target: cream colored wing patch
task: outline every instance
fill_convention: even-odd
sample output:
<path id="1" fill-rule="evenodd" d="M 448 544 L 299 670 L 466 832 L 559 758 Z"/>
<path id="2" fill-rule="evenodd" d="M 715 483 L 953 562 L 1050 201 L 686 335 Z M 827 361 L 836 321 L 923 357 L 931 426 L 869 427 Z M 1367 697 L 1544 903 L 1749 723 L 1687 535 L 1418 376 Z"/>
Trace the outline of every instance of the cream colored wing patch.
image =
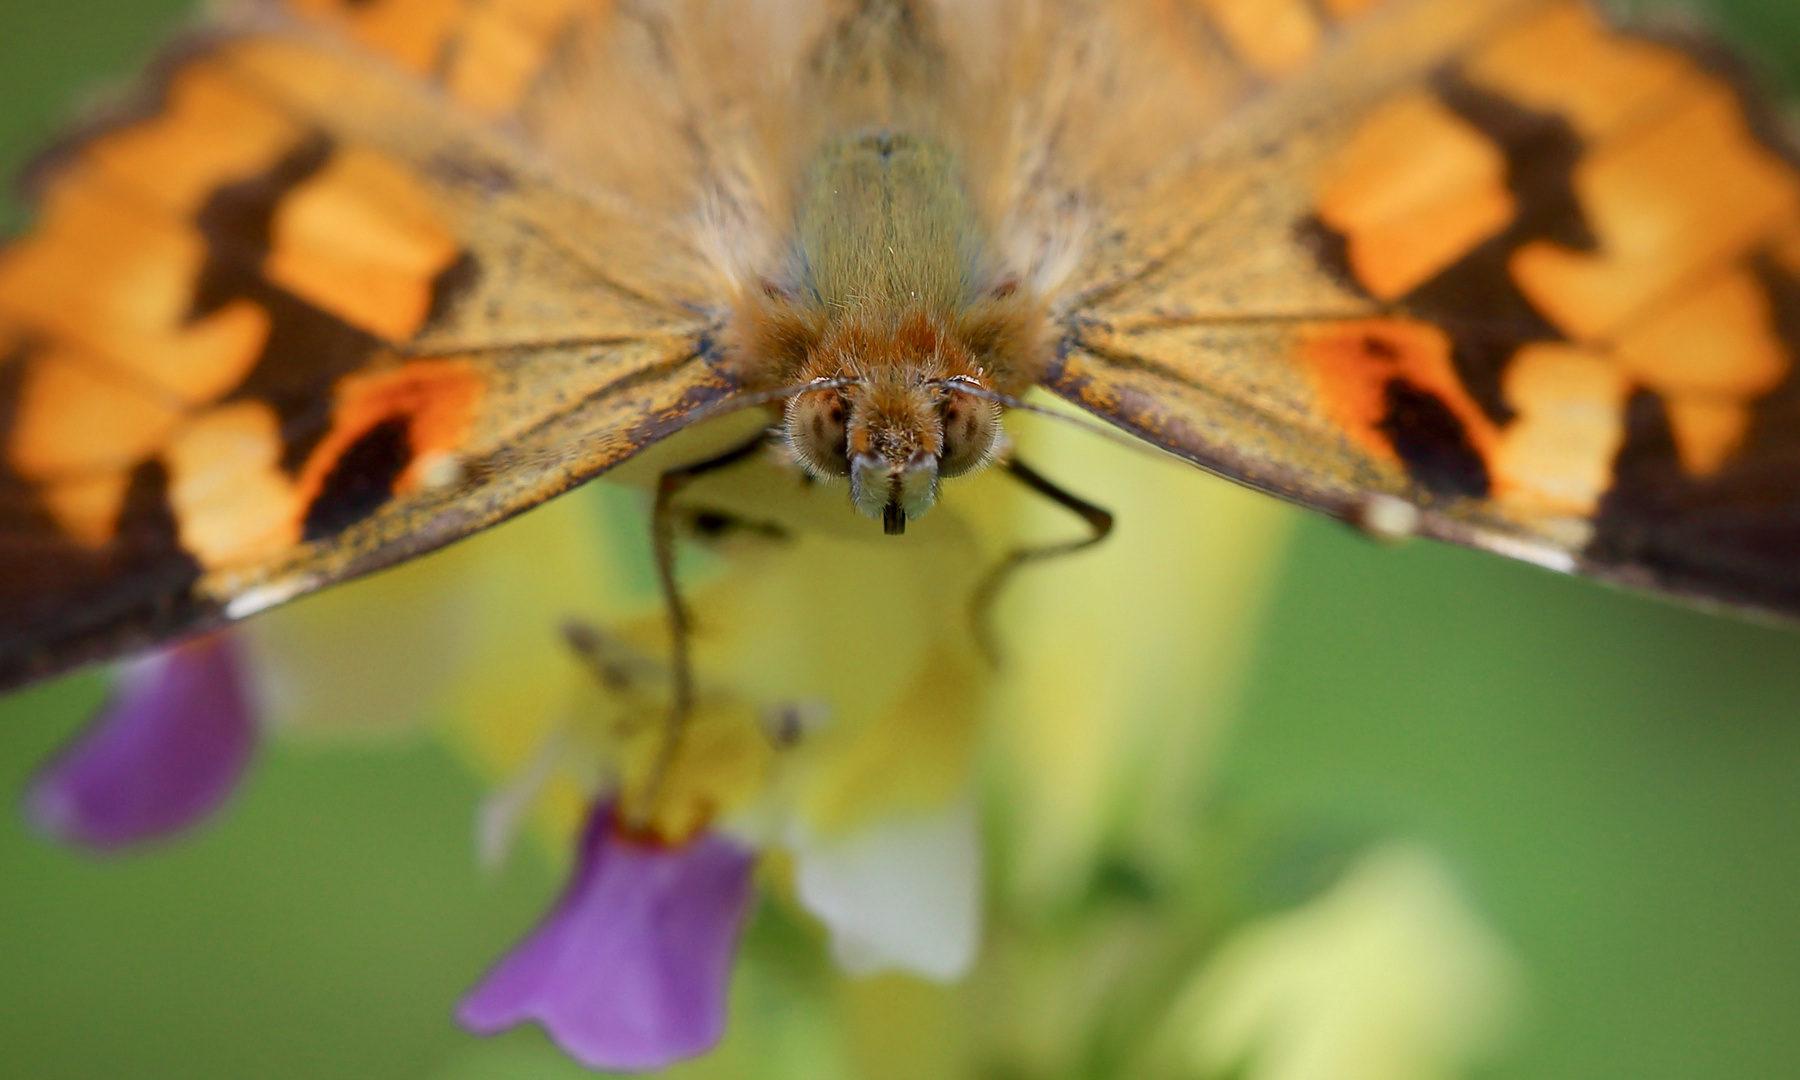
<path id="1" fill-rule="evenodd" d="M 0 251 L 0 674 L 1 685 L 166 634 L 215 622 L 434 547 L 540 501 L 632 454 L 732 387 L 709 353 L 707 298 L 689 246 L 618 207 L 582 197 L 528 161 L 481 117 L 450 109 L 434 87 L 303 29 L 221 30 L 187 47 L 146 95 L 150 103 L 67 143 L 37 172 L 38 214 L 31 230 Z M 356 37 L 411 62 L 400 28 L 428 29 L 408 16 Z M 359 20 L 388 4 L 315 16 Z"/>
<path id="2" fill-rule="evenodd" d="M 1096 249 L 1068 304 L 1068 332 L 1048 386 L 1201 464 L 1348 519 L 1374 493 L 1404 498 L 1423 508 L 1426 532 L 1547 564 L 1721 602 L 1800 613 L 1800 281 L 1792 255 L 1800 225 L 1800 175 L 1757 95 L 1708 48 L 1620 32 L 1581 2 L 1394 0 L 1355 24 L 1313 64 L 1230 123 L 1198 153 L 1199 164 L 1161 183 L 1148 201 L 1121 210 L 1119 233 Z"/>

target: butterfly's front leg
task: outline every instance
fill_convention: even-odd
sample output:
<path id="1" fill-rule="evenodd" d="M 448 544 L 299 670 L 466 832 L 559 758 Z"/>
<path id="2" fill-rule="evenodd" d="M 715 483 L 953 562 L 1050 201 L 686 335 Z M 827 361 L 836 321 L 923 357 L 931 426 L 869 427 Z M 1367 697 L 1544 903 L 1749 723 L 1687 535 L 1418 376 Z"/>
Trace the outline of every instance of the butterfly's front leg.
<path id="1" fill-rule="evenodd" d="M 670 705 L 662 741 L 640 806 L 643 816 L 653 813 L 668 773 L 678 753 L 695 703 L 690 645 L 691 617 L 676 576 L 676 551 L 677 525 L 682 515 L 676 501 L 681 491 L 697 477 L 750 460 L 769 440 L 766 430 L 738 447 L 710 459 L 663 473 L 657 484 L 651 520 L 652 546 L 659 588 L 664 601 L 670 637 L 669 661 L 671 686 Z"/>
<path id="2" fill-rule="evenodd" d="M 992 568 L 971 593 L 969 609 L 973 638 L 990 665 L 999 666 L 1001 656 L 992 625 L 992 612 L 1001 590 L 1018 571 L 1027 565 L 1073 554 L 1099 544 L 1109 536 L 1115 521 L 1113 513 L 1065 490 L 1015 457 L 1008 458 L 997 466 L 1032 492 L 1055 503 L 1080 517 L 1090 529 L 1090 534 L 1082 539 L 1039 545 L 1027 545 L 1014 548 Z"/>

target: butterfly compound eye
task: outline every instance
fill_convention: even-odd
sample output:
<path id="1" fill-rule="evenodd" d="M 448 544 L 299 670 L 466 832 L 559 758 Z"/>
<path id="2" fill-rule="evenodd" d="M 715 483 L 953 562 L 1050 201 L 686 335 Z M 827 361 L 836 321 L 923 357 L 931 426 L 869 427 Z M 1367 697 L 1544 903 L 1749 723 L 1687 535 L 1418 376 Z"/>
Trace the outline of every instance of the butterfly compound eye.
<path id="1" fill-rule="evenodd" d="M 821 389 L 797 395 L 790 399 L 786 408 L 785 425 L 788 440 L 803 467 L 814 476 L 848 477 L 851 473 L 847 450 L 847 431 L 848 405 L 839 389 Z"/>
<path id="2" fill-rule="evenodd" d="M 953 478 L 987 464 L 997 444 L 1000 431 L 1000 408 L 995 402 L 957 391 L 949 385 L 942 408 L 943 439 L 939 475 Z"/>

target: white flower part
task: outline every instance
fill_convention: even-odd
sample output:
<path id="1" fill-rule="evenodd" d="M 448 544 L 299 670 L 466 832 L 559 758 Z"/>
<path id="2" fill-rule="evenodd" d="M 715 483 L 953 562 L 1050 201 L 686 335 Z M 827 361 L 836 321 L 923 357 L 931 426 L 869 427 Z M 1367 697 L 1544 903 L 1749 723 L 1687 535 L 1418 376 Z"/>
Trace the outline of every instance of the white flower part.
<path id="1" fill-rule="evenodd" d="M 567 749 L 567 740 L 563 727 L 553 730 L 523 771 L 484 798 L 476 811 L 475 842 L 477 863 L 484 871 L 497 872 L 504 868 L 528 815 Z"/>
<path id="2" fill-rule="evenodd" d="M 890 818 L 843 836 L 822 840 L 804 835 L 802 827 L 789 828 L 789 842 L 797 861 L 797 891 L 802 904 L 829 928 L 834 959 L 845 971 L 858 976 L 896 969 L 946 983 L 961 978 L 971 968 L 979 947 L 982 912 L 982 854 L 975 800 L 967 795 L 941 812 Z"/>
<path id="3" fill-rule="evenodd" d="M 1364 855 L 1329 893 L 1297 910 L 1255 923 L 1228 939 L 1185 992 L 1166 1029 L 1183 1075 L 1213 1076 L 1244 1065 L 1247 1080 L 1446 1080 L 1463 1074 L 1495 1049 L 1517 1004 L 1519 977 L 1513 954 L 1468 905 L 1445 867 L 1430 851 L 1397 843 Z"/>

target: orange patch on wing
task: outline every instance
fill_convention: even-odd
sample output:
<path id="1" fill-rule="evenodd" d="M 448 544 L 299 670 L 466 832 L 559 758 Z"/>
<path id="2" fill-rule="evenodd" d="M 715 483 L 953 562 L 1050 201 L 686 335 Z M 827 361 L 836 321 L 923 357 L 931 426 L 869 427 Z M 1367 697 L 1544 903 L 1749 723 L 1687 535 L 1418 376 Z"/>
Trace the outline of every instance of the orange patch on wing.
<path id="1" fill-rule="evenodd" d="M 126 469 L 151 453 L 181 420 L 181 408 L 69 348 L 51 348 L 31 357 L 24 377 L 6 457 L 13 470 L 28 480 L 71 478 L 92 472 Z"/>
<path id="2" fill-rule="evenodd" d="M 1324 7 L 1333 16 L 1340 19 L 1352 17 L 1366 12 L 1385 0 L 1323 0 Z"/>
<path id="3" fill-rule="evenodd" d="M 1761 280 L 1742 268 L 1726 273 L 1622 336 L 1617 345 L 1618 360 L 1630 378 L 1662 396 L 1683 470 L 1694 476 L 1709 476 L 1721 469 L 1741 444 L 1751 422 L 1751 403 L 1787 378 L 1794 362 L 1776 329 L 1773 305 Z"/>
<path id="4" fill-rule="evenodd" d="M 400 495 L 428 485 L 445 461 L 454 461 L 467 441 L 486 387 L 474 366 L 457 359 L 414 360 L 393 369 L 345 377 L 337 387 L 332 428 L 309 457 L 299 477 L 300 506 L 307 507 L 320 495 L 326 480 L 345 453 L 377 425 L 398 419 L 406 421 L 411 461 L 395 483 L 395 492 Z"/>
<path id="5" fill-rule="evenodd" d="M 1506 184 L 1507 164 L 1498 147 L 1428 94 L 1404 96 L 1377 111 L 1360 129 L 1332 166 L 1317 205 L 1320 220 L 1346 237 L 1351 268 L 1359 283 L 1374 297 L 1395 300 L 1449 266 L 1471 248 L 1505 229 L 1515 214 L 1514 199 Z"/>
<path id="6" fill-rule="evenodd" d="M 38 489 L 39 498 L 61 533 L 80 545 L 97 548 L 105 546 L 115 536 L 130 481 L 129 470 L 118 469 L 97 474 L 58 481 Z"/>
<path id="7" fill-rule="evenodd" d="M 1470 444 L 1484 459 L 1489 458 L 1495 439 L 1494 426 L 1465 391 L 1451 361 L 1452 342 L 1441 329 L 1426 323 L 1395 318 L 1329 324 L 1304 332 L 1298 353 L 1312 380 L 1324 411 L 1357 443 L 1385 459 L 1399 461 L 1390 434 L 1382 429 L 1388 413 L 1388 385 L 1396 380 L 1433 396 L 1455 416 L 1464 429 Z"/>
<path id="8" fill-rule="evenodd" d="M 1751 414 L 1748 406 L 1737 401 L 1694 397 L 1677 397 L 1665 400 L 1665 408 L 1676 443 L 1678 458 L 1684 471 L 1693 476 L 1702 477 L 1713 475 L 1726 463 L 1741 444 L 1751 422 Z"/>
<path id="9" fill-rule="evenodd" d="M 434 210 L 428 191 L 401 166 L 371 151 L 350 147 L 335 154 L 322 170 L 295 189 L 278 206 L 272 226 L 272 248 L 264 268 L 269 279 L 344 320 L 390 341 L 404 340 L 419 330 L 428 315 L 435 277 L 457 258 L 459 243 Z"/>
<path id="10" fill-rule="evenodd" d="M 590 0 L 495 0 L 473 10 L 462 27 L 444 76 L 446 86 L 457 99 L 483 115 L 498 115 L 516 106 L 547 59 L 556 38 L 581 6 L 593 6 Z"/>
<path id="11" fill-rule="evenodd" d="M 1247 64 L 1261 74 L 1275 76 L 1289 74 L 1305 64 L 1318 50 L 1322 33 L 1320 24 L 1306 0 L 1196 0 L 1212 17 L 1234 52 Z"/>
<path id="12" fill-rule="evenodd" d="M 272 408 L 264 402 L 244 401 L 215 408 L 186 423 L 162 454 L 169 476 L 168 495 L 182 547 L 208 571 L 267 558 L 299 542 L 301 507 L 294 484 L 281 468 L 282 442 L 279 420 Z"/>
<path id="13" fill-rule="evenodd" d="M 304 134 L 295 123 L 230 79 L 215 62 L 201 61 L 182 68 L 171 77 L 163 109 L 149 119 L 101 136 L 83 149 L 81 159 L 177 217 L 192 216 L 219 186 L 264 172 L 300 142 Z"/>
<path id="14" fill-rule="evenodd" d="M 1696 73 L 1691 63 L 1676 51 L 1610 32 L 1587 3 L 1567 3 L 1555 7 L 1506 32 L 1468 60 L 1463 71 L 1471 81 L 1533 110 L 1563 115 L 1581 136 L 1592 139 L 1604 136 L 1651 104 L 1666 96 Z"/>
<path id="15" fill-rule="evenodd" d="M 1633 386 L 1609 357 L 1580 347 L 1560 344 L 1537 344 L 1524 347 L 1512 360 L 1503 377 L 1503 394 L 1516 416 L 1500 435 L 1493 462 L 1498 498 L 1511 507 L 1533 513 L 1590 516 L 1612 483 L 1614 461 L 1625 440 L 1624 410 Z"/>
<path id="16" fill-rule="evenodd" d="M 1754 141 L 1732 96 L 1724 87 L 1710 87 L 1647 129 L 1609 142 L 1578 162 L 1573 183 L 1600 247 L 1596 253 L 1571 251 L 1544 240 L 1527 245 L 1513 255 L 1510 273 L 1534 305 L 1573 338 L 1584 340 L 1604 339 L 1649 312 L 1697 275 L 1743 251 L 1800 215 L 1800 187 L 1781 163 Z"/>
<path id="17" fill-rule="evenodd" d="M 1744 269 L 1723 276 L 1622 335 L 1615 348 L 1625 368 L 1637 381 L 1667 397 L 1691 395 L 1736 397 L 1747 401 L 1774 388 L 1787 374 L 1792 363 L 1776 330 L 1774 308 L 1760 280 Z"/>
<path id="18" fill-rule="evenodd" d="M 210 401 L 238 384 L 258 360 L 271 325 L 266 312 L 250 301 L 238 300 L 197 320 L 188 320 L 195 282 L 207 256 L 204 240 L 188 225 L 137 203 L 92 172 L 68 173 L 47 193 L 39 222 L 31 233 L 0 254 L 0 313 L 48 337 L 74 343 L 121 374 L 190 404 Z"/>
<path id="19" fill-rule="evenodd" d="M 365 46 L 383 54 L 414 73 L 426 74 L 435 68 L 450 36 L 464 10 L 465 0 L 288 0 L 294 7 L 307 15 L 343 25 L 353 37 Z"/>

